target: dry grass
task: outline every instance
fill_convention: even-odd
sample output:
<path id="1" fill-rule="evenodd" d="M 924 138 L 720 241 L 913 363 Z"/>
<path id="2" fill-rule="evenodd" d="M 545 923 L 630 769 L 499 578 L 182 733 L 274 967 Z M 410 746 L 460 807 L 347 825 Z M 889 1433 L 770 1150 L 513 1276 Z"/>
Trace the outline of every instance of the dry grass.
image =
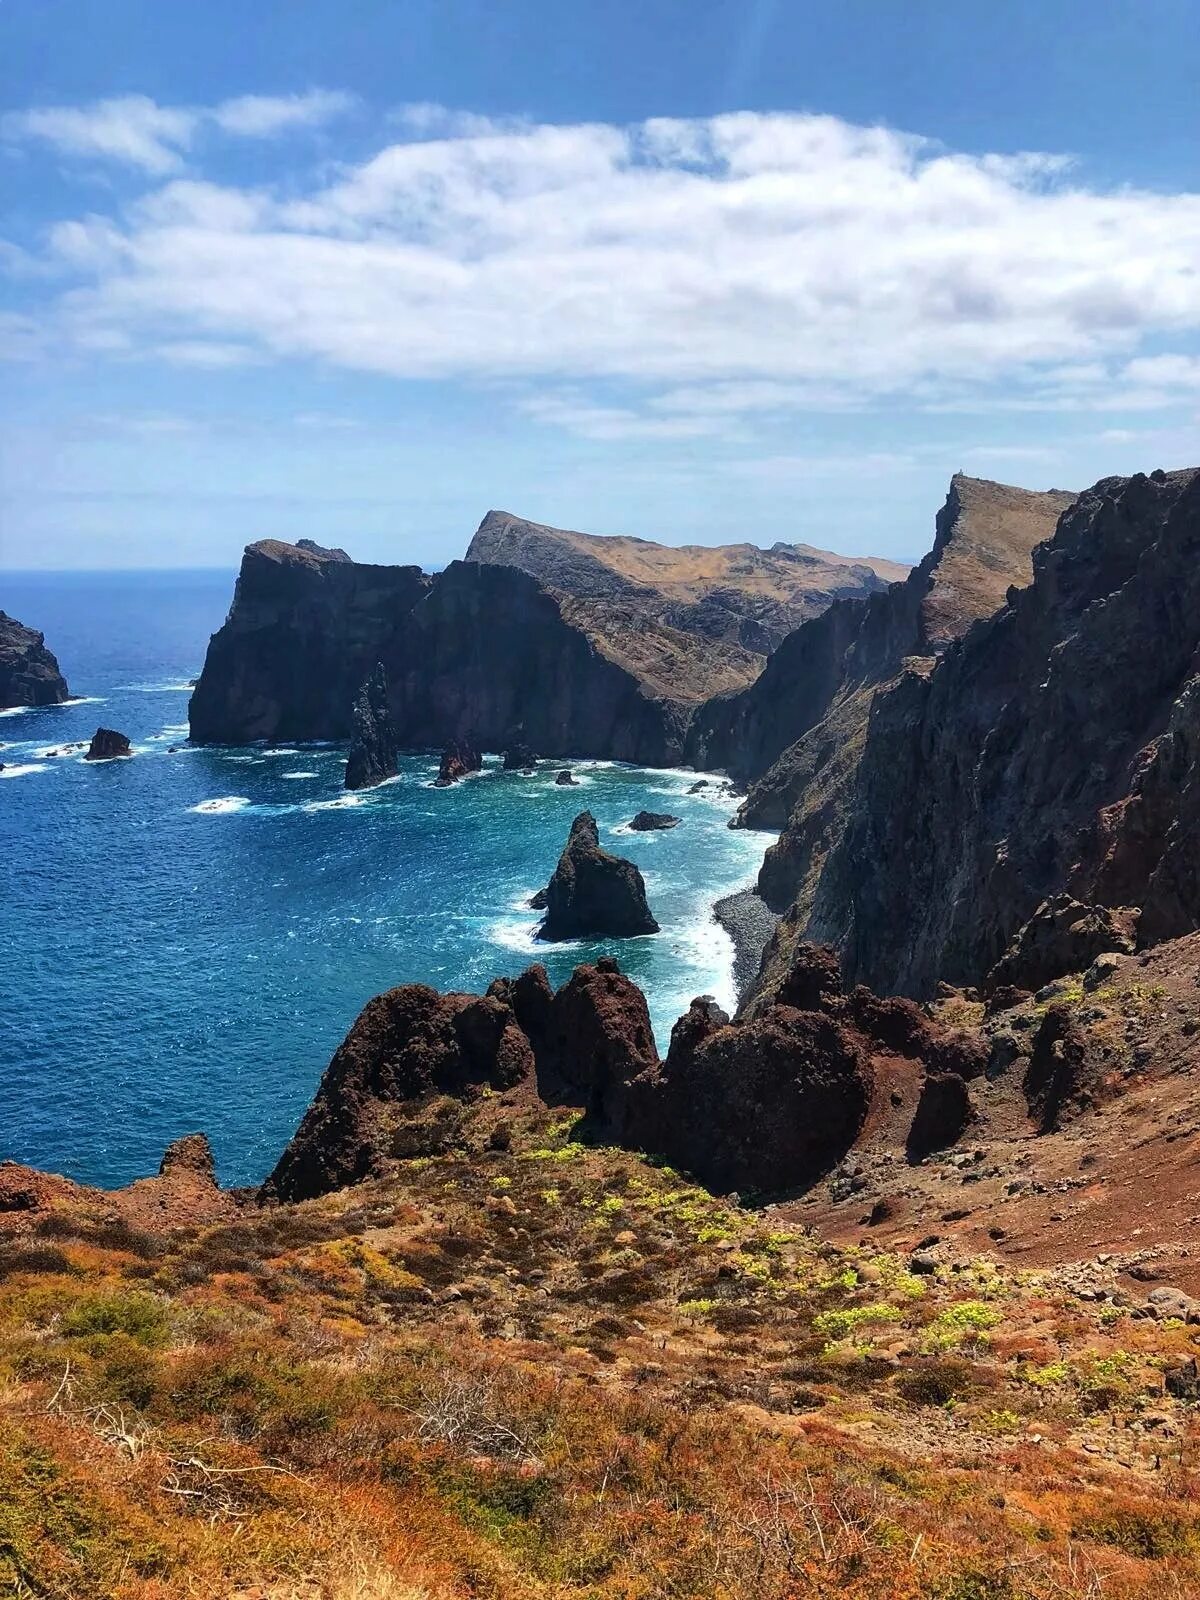
<path id="1" fill-rule="evenodd" d="M 986 1264 L 917 1281 L 889 1255 L 837 1249 L 716 1202 L 670 1173 L 618 1152 L 589 1150 L 530 1117 L 502 1155 L 410 1162 L 404 1179 L 171 1239 L 148 1255 L 134 1240 L 76 1240 L 61 1216 L 52 1248 L 12 1252 L 0 1283 L 0 1593 L 60 1600 L 448 1600 L 468 1596 L 501 1600 L 773 1600 L 836 1595 L 868 1600 L 1123 1600 L 1200 1595 L 1200 1478 L 1191 1416 L 1161 1393 L 1162 1367 L 1196 1348 L 1192 1329 L 1101 1315 L 1033 1276 L 1003 1275 Z"/>

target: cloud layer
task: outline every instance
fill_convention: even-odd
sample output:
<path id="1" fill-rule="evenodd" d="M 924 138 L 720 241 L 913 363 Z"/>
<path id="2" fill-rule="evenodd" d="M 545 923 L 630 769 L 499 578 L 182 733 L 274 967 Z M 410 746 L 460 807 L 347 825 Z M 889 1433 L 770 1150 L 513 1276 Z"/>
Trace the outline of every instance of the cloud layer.
<path id="1" fill-rule="evenodd" d="M 767 411 L 847 409 L 889 397 L 932 409 L 986 406 L 1100 410 L 1116 393 L 1148 407 L 1200 396 L 1200 195 L 1090 189 L 1061 156 L 956 154 L 918 137 L 815 115 L 742 113 L 695 120 L 654 119 L 631 127 L 488 122 L 421 105 L 392 119 L 403 136 L 364 161 L 314 173 L 281 172 L 277 187 L 218 185 L 183 167 L 204 126 L 252 139 L 326 120 L 347 107 L 345 97 L 319 90 L 290 100 L 247 96 L 206 111 L 169 109 L 137 96 L 84 109 L 37 110 L 5 119 L 6 137 L 53 144 L 63 154 L 122 161 L 154 181 L 134 203 L 63 219 L 44 241 L 39 266 L 56 285 L 20 332 L 26 338 L 210 366 L 293 357 L 400 378 L 514 382 L 525 414 L 595 439 L 698 437 Z"/>

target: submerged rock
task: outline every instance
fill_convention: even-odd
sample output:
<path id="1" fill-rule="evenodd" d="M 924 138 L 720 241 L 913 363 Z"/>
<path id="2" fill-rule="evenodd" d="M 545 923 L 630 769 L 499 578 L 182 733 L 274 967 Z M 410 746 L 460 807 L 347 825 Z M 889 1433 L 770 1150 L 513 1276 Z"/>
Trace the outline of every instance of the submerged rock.
<path id="1" fill-rule="evenodd" d="M 659 813 L 643 810 L 638 812 L 628 825 L 632 831 L 656 831 L 672 829 L 678 825 L 681 819 L 666 813 Z"/>
<path id="2" fill-rule="evenodd" d="M 99 726 L 94 734 L 84 758 L 88 761 L 101 761 L 132 757 L 134 753 L 127 735 L 114 730 Z"/>
<path id="3" fill-rule="evenodd" d="M 59 704 L 70 698 L 68 688 L 55 657 L 44 645 L 44 635 L 0 611 L 0 709 L 23 705 L 36 706 Z"/>
<path id="4" fill-rule="evenodd" d="M 389 708 L 387 680 L 383 663 L 378 663 L 359 689 L 352 709 L 352 732 L 345 772 L 345 789 L 354 790 L 377 785 L 398 773 L 397 743 Z"/>
<path id="5" fill-rule="evenodd" d="M 442 753 L 438 776 L 433 785 L 437 787 L 447 787 L 459 781 L 470 773 L 482 770 L 482 757 L 480 751 L 466 739 L 455 739 L 446 745 Z"/>
<path id="6" fill-rule="evenodd" d="M 576 816 L 565 848 L 544 894 L 545 919 L 536 936 L 549 941 L 577 938 L 623 938 L 659 932 L 659 926 L 648 908 L 643 877 L 634 863 L 600 849 L 597 824 L 589 811 Z"/>

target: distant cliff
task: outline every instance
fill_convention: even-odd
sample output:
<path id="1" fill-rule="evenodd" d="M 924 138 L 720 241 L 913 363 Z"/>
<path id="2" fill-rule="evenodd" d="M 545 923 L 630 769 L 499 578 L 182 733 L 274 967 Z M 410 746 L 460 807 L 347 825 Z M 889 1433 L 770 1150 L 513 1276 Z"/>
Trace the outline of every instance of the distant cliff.
<path id="1" fill-rule="evenodd" d="M 42 706 L 62 703 L 69 698 L 68 687 L 54 655 L 45 647 L 44 635 L 0 611 L 0 709 L 18 706 Z"/>
<path id="2" fill-rule="evenodd" d="M 802 544 L 777 543 L 765 549 L 749 543 L 721 546 L 668 546 L 629 536 L 599 536 L 545 526 L 494 509 L 486 514 L 466 553 L 467 561 L 518 567 L 554 590 L 586 601 L 623 602 L 665 626 L 739 648 L 755 658 L 777 648 L 788 633 L 838 599 L 874 593 L 906 575 L 906 566 L 879 558 L 843 556 Z M 744 663 L 744 682 L 752 681 L 762 664 L 758 659 Z"/>
<path id="3" fill-rule="evenodd" d="M 807 933 L 839 945 L 848 977 L 887 991 L 928 996 L 939 980 L 971 984 L 983 980 L 1042 901 L 1063 891 L 1101 906 L 1138 908 L 1140 945 L 1193 929 L 1200 918 L 1200 470 L 1102 481 L 1078 499 L 1033 558 L 1033 582 L 934 660 L 909 665 L 895 684 L 875 697 L 843 834 L 827 859 L 814 893 Z"/>
<path id="4" fill-rule="evenodd" d="M 721 766 L 752 787 L 738 814 L 741 824 L 782 829 L 781 839 L 767 853 L 759 879 L 759 890 L 774 909 L 783 910 L 798 900 L 803 921 L 822 864 L 841 833 L 875 694 L 897 676 L 906 660 L 931 660 L 974 622 L 1002 605 L 1008 587 L 1029 582 L 1031 550 L 1052 534 L 1057 518 L 1075 498 L 1065 491 L 1032 492 L 956 474 L 937 518 L 933 548 L 904 581 L 865 599 L 838 602 L 790 635 L 768 662 L 760 678 L 741 694 L 718 698 L 698 711 L 688 734 L 687 757 L 699 766 Z"/>

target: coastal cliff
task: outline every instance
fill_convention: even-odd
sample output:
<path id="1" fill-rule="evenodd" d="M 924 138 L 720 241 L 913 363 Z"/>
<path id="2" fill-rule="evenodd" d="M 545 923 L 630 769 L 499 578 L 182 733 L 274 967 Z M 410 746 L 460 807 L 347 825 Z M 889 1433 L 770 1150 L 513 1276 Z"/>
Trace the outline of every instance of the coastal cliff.
<path id="1" fill-rule="evenodd" d="M 1200 849 L 1197 845 L 1200 611 L 1200 471 L 1101 480 L 1063 515 L 1054 538 L 1033 553 L 1033 582 L 934 661 L 912 664 L 874 702 L 844 833 L 824 865 L 805 932 L 840 946 L 848 976 L 886 991 L 930 996 L 939 981 L 972 985 L 984 980 L 1043 901 L 1065 890 L 1082 903 L 1139 909 L 1138 944 L 1189 931 L 1200 921 Z"/>
<path id="2" fill-rule="evenodd" d="M 55 657 L 45 645 L 44 635 L 0 611 L 0 709 L 21 706 L 42 706 L 64 703 L 69 697 L 69 690 Z"/>
<path id="3" fill-rule="evenodd" d="M 351 732 L 352 708 L 360 687 L 381 660 L 390 671 L 406 617 L 432 584 L 419 568 L 366 565 L 348 560 L 344 552 L 267 540 L 251 545 L 245 550 L 228 619 L 212 639 L 188 708 L 191 738 L 198 743 L 240 743 L 258 740 L 311 740 L 348 738 Z"/>
<path id="4" fill-rule="evenodd" d="M 751 787 L 737 817 L 738 825 L 782 829 L 780 840 L 766 853 L 758 889 L 772 909 L 783 911 L 798 900 L 805 913 L 824 860 L 840 837 L 875 695 L 901 672 L 905 662 L 931 661 L 968 628 L 1003 604 L 1008 587 L 1030 581 L 1032 549 L 1053 533 L 1055 522 L 1075 497 L 1063 491 L 1032 492 L 956 474 L 936 520 L 934 546 L 904 581 L 863 600 L 839 602 L 789 635 L 750 689 L 702 707 L 691 724 L 686 752 L 695 765 L 722 766 Z"/>

